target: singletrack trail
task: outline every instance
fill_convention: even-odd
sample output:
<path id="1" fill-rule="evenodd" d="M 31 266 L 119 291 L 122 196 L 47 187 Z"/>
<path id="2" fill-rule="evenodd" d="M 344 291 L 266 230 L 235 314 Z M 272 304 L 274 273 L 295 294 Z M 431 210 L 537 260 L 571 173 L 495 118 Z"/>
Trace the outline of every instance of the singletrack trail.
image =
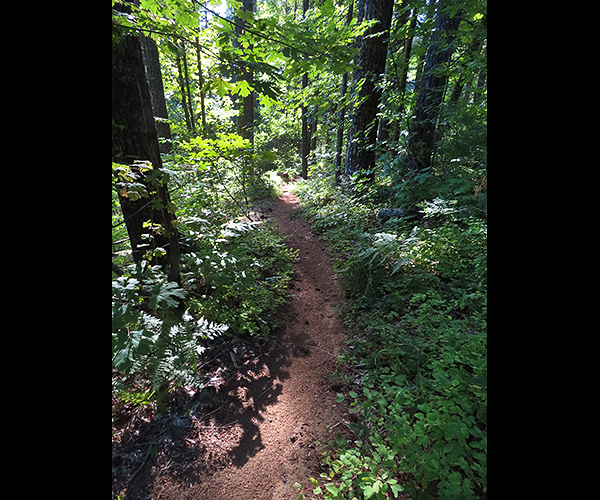
<path id="1" fill-rule="evenodd" d="M 336 394 L 345 390 L 345 384 L 333 381 L 331 376 L 337 369 L 337 356 L 347 337 L 347 331 L 337 307 L 344 299 L 338 282 L 334 277 L 333 261 L 326 250 L 325 243 L 311 233 L 310 224 L 300 219 L 289 219 L 290 214 L 298 207 L 298 201 L 285 184 L 283 195 L 274 203 L 270 218 L 276 222 L 289 247 L 299 250 L 290 297 L 283 309 L 280 327 L 265 343 L 246 348 L 246 357 L 234 380 L 220 390 L 220 407 L 194 421 L 185 434 L 174 438 L 202 444 L 202 452 L 188 457 L 182 452 L 182 461 L 169 471 L 169 463 L 144 466 L 149 471 L 137 477 L 139 497 L 133 490 L 126 498 L 143 498 L 213 500 L 293 500 L 299 495 L 293 483 L 300 482 L 306 498 L 315 498 L 309 478 L 318 478 L 321 471 L 319 456 L 324 449 L 319 443 L 326 444 L 339 433 L 348 438 L 354 436 L 348 426 L 350 415 L 348 402 L 335 403 Z"/>

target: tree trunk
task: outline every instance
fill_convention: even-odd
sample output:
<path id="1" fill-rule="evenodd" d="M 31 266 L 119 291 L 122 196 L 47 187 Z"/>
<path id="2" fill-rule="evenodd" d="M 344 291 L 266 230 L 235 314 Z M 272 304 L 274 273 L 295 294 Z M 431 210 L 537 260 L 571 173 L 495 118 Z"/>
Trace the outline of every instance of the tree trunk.
<path id="1" fill-rule="evenodd" d="M 308 159 L 310 152 L 310 143 L 308 123 L 307 113 L 308 114 L 307 106 L 302 105 L 301 110 L 302 131 L 301 142 L 301 155 L 302 167 L 301 176 L 306 180 L 308 176 L 307 169 L 308 171 Z M 304 73 L 302 79 L 302 90 L 306 89 L 308 86 L 308 73 Z"/>
<path id="2" fill-rule="evenodd" d="M 423 76 L 425 64 L 426 57 L 426 53 L 421 56 L 421 57 L 417 65 L 416 71 L 415 84 L 415 89 L 414 91 L 417 95 L 421 85 L 421 81 Z M 432 19 L 435 14 L 437 0 L 430 0 L 425 13 L 426 20 Z M 428 30 L 423 33 L 422 31 L 422 40 L 421 42 L 423 46 L 428 46 L 430 40 L 431 34 L 431 30 Z"/>
<path id="3" fill-rule="evenodd" d="M 475 31 L 473 38 L 468 48 L 463 55 L 459 64 L 459 74 L 455 82 L 449 99 L 449 103 L 457 103 L 459 99 L 464 87 L 467 82 L 472 81 L 473 77 L 472 70 L 469 69 L 469 62 L 471 62 L 475 56 L 481 52 L 484 42 L 484 31 Z M 480 24 L 481 26 L 485 28 L 487 24 L 487 19 L 485 15 Z"/>
<path id="4" fill-rule="evenodd" d="M 346 71 L 342 77 L 340 101 L 341 105 L 338 115 L 336 146 L 335 169 L 335 184 L 340 185 L 341 181 L 342 167 L 341 169 L 342 161 L 343 136 L 344 134 L 344 124 L 347 107 L 344 103 L 344 98 L 347 92 L 348 74 Z M 346 22 L 346 26 L 350 24 L 352 20 L 354 8 L 354 1 L 351 0 L 348 7 Z"/>
<path id="5" fill-rule="evenodd" d="M 150 90 L 153 112 L 155 119 L 155 125 L 159 138 L 165 139 L 164 143 L 159 140 L 159 144 L 161 153 L 169 153 L 172 148 L 170 127 L 167 122 L 156 120 L 157 117 L 166 120 L 168 119 L 168 114 L 166 104 L 158 50 L 157 46 L 153 39 L 141 34 L 140 39 L 141 44 L 146 76 Z"/>
<path id="6" fill-rule="evenodd" d="M 308 108 L 304 104 L 301 109 L 302 131 L 301 142 L 301 157 L 302 167 L 301 176 L 306 180 L 308 176 L 308 159 L 310 152 L 310 138 L 308 122 Z M 308 86 L 309 81 L 308 77 L 308 73 L 304 73 L 302 79 L 302 86 L 303 92 Z M 309 0 L 303 0 L 303 20 L 309 8 Z"/>
<path id="7" fill-rule="evenodd" d="M 347 90 L 348 73 L 344 73 L 342 77 L 341 92 L 341 98 L 342 106 L 338 114 L 336 145 L 335 172 L 335 184 L 340 186 L 342 170 L 341 168 L 342 160 L 343 137 L 344 131 L 344 123 L 346 111 L 346 106 L 342 103 Z"/>
<path id="8" fill-rule="evenodd" d="M 196 43 L 198 67 L 198 72 L 199 90 L 200 96 L 201 114 L 201 118 L 202 130 L 205 135 L 207 132 L 206 116 L 205 103 L 205 93 L 203 89 L 204 85 L 204 80 L 202 66 L 202 62 L 200 46 L 200 39 L 198 35 L 196 38 Z"/>
<path id="9" fill-rule="evenodd" d="M 243 97 L 238 117 L 238 133 L 244 138 L 249 140 L 253 146 L 254 142 L 254 114 L 255 92 L 253 91 L 248 95 Z M 254 12 L 254 0 L 242 0 L 242 10 L 245 12 Z M 242 35 L 246 21 L 238 18 L 236 22 L 235 32 L 238 37 Z M 244 69 L 241 79 L 250 82 L 253 78 L 253 72 L 248 69 Z M 253 45 L 249 45 L 249 51 L 253 49 Z"/>
<path id="10" fill-rule="evenodd" d="M 193 117 L 190 114 L 190 110 L 187 103 L 187 95 L 185 83 L 183 73 L 182 62 L 182 58 L 179 54 L 176 57 L 176 62 L 178 73 L 178 81 L 180 89 L 181 99 L 182 105 L 184 112 L 185 117 L 186 127 L 189 131 L 192 131 L 192 121 Z"/>
<path id="11" fill-rule="evenodd" d="M 409 32 L 404 41 L 403 58 L 402 73 L 400 77 L 400 83 L 399 92 L 400 98 L 399 121 L 401 120 L 406 108 L 405 101 L 405 97 L 407 80 L 413 41 L 418 15 L 418 9 L 414 8 L 409 28 Z M 400 128 L 399 126 L 395 128 L 394 139 L 396 142 L 399 138 L 399 132 Z"/>
<path id="12" fill-rule="evenodd" d="M 406 37 L 402 38 L 395 37 L 395 40 L 390 36 L 389 50 L 390 56 L 388 60 L 391 64 L 393 71 L 389 70 L 387 71 L 388 78 L 400 92 L 396 91 L 391 85 L 383 93 L 380 108 L 389 108 L 389 99 L 391 98 L 396 101 L 398 94 L 402 95 L 401 88 L 401 77 L 395 55 L 400 45 L 404 46 Z M 377 136 L 377 144 L 386 145 L 386 149 L 391 152 L 392 148 L 388 141 L 390 129 L 394 129 L 395 120 L 390 115 L 379 119 L 379 124 Z M 398 34 L 407 23 L 410 17 L 411 9 L 402 5 L 396 18 L 395 25 L 393 19 L 390 31 Z M 404 58 L 404 50 L 400 57 Z"/>
<path id="13" fill-rule="evenodd" d="M 319 110 L 317 106 L 312 117 L 312 118 L 309 122 L 310 149 L 311 152 L 315 151 L 317 146 L 317 139 L 318 117 L 318 112 Z"/>
<path id="14" fill-rule="evenodd" d="M 423 77 L 418 95 L 414 114 L 410 123 L 406 162 L 409 171 L 419 171 L 430 167 L 434 146 L 435 129 L 440 107 L 448 80 L 448 76 L 442 72 L 443 68 L 449 61 L 452 53 L 451 44 L 455 37 L 462 12 L 460 11 L 451 19 L 449 11 L 444 11 L 446 0 L 439 0 L 435 29 L 431 37 L 431 42 L 427 52 Z"/>
<path id="15" fill-rule="evenodd" d="M 189 113 L 192 133 L 196 134 L 195 120 L 196 122 L 194 111 L 193 100 L 191 94 L 191 89 L 189 73 L 188 69 L 186 49 L 184 42 L 183 47 L 184 56 L 183 54 L 183 62 L 185 81 L 184 80 L 185 85 L 183 90 L 187 93 L 187 104 L 189 109 Z"/>
<path id="16" fill-rule="evenodd" d="M 359 9 L 363 9 L 362 15 L 359 11 L 359 17 L 369 20 L 376 19 L 377 23 L 365 33 L 363 37 L 358 59 L 359 70 L 354 73 L 354 80 L 363 79 L 362 85 L 358 93 L 357 101 L 360 103 L 354 112 L 349 133 L 344 174 L 346 178 L 359 171 L 362 177 L 372 181 L 374 177 L 375 161 L 375 148 L 378 125 L 377 113 L 382 93 L 378 83 L 385 70 L 387 51 L 388 37 L 394 6 L 394 0 L 365 0 L 359 3 Z"/>
<path id="17" fill-rule="evenodd" d="M 158 139 L 153 114 L 150 93 L 145 74 L 140 41 L 138 37 L 124 36 L 119 43 L 112 42 L 112 161 L 122 164 L 131 165 L 137 162 L 150 161 L 155 170 L 162 168 Z M 160 204 L 148 198 L 132 201 L 120 195 L 119 198 L 131 244 L 134 261 L 139 262 L 146 250 L 139 246 L 150 243 L 142 238 L 144 233 L 151 233 L 153 238 L 150 244 L 155 248 L 161 245 L 167 252 L 166 258 L 162 259 L 162 263 L 168 270 L 169 279 L 180 283 L 178 234 L 172 222 L 174 215 L 168 212 L 169 198 L 166 186 L 145 181 L 148 192 L 155 191 Z M 161 225 L 165 234 L 159 234 L 143 227 L 143 223 L 149 220 Z"/>

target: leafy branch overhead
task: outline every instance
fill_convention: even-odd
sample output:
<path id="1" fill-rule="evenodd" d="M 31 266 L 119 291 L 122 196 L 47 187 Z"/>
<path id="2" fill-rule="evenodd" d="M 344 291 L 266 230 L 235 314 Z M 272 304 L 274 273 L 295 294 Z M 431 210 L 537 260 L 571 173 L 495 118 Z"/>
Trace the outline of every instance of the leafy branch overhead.
<path id="1" fill-rule="evenodd" d="M 221 78 L 215 88 L 223 96 L 225 91 L 239 93 L 244 98 L 250 91 L 256 91 L 274 101 L 280 93 L 276 83 L 283 77 L 288 80 L 302 74 L 308 69 L 317 71 L 326 69 L 340 75 L 352 68 L 356 50 L 349 47 L 352 41 L 369 27 L 369 21 L 358 25 L 355 21 L 346 27 L 339 19 L 344 6 L 334 6 L 332 0 L 328 0 L 318 7 L 311 10 L 308 18 L 303 21 L 287 19 L 283 22 L 279 16 L 262 16 L 258 18 L 250 12 L 242 11 L 240 2 L 231 2 L 235 17 L 245 22 L 242 36 L 236 34 L 237 22 L 217 13 L 209 6 L 220 2 L 209 3 L 145 0 L 138 5 L 126 3 L 131 12 L 126 13 L 113 10 L 113 37 L 142 32 L 152 37 L 164 37 L 164 46 L 174 56 L 182 55 L 182 47 L 172 40 L 184 41 L 188 46 L 197 47 L 209 57 L 214 57 L 220 65 L 220 74 L 226 74 L 231 69 L 242 72 L 247 70 L 267 78 L 252 78 L 241 82 L 229 82 L 231 86 L 227 87 Z M 215 39 L 211 43 L 197 43 L 196 38 L 201 34 L 198 26 L 201 13 L 209 13 L 220 21 L 213 26 Z M 282 62 L 285 67 L 285 74 L 281 70 Z M 307 21 L 313 29 L 306 29 Z M 268 105 L 272 102 L 265 99 L 264 104 Z"/>

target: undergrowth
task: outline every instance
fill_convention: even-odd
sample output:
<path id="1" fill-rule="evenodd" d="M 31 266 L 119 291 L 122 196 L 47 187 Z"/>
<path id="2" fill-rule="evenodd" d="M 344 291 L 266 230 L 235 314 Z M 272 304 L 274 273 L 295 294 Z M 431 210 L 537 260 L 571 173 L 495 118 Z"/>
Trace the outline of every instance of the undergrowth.
<path id="1" fill-rule="evenodd" d="M 159 411 L 166 411 L 169 391 L 178 386 L 186 384 L 202 389 L 203 374 L 198 369 L 199 357 L 217 337 L 265 337 L 277 326 L 276 309 L 285 299 L 297 255 L 286 247 L 276 228 L 261 216 L 276 191 L 266 174 L 270 155 L 252 152 L 245 140 L 232 133 L 215 140 L 198 138 L 178 143 L 171 154 L 165 155 L 163 172 L 172 187 L 172 197 L 177 208 L 175 223 L 180 235 L 181 285 L 169 281 L 159 266 L 151 266 L 147 260 L 132 263 L 130 246 L 113 254 L 112 307 L 112 364 L 119 374 L 113 388 L 118 400 L 142 404 L 155 402 Z M 127 239 L 119 204 L 113 192 L 113 242 Z M 122 379 L 135 376 L 145 378 L 148 391 L 142 400 L 136 393 L 128 394 Z"/>
<path id="2" fill-rule="evenodd" d="M 357 432 L 357 439 L 350 443 L 339 436 L 324 459 L 329 471 L 312 480 L 315 493 L 330 499 L 376 499 L 397 498 L 400 491 L 414 499 L 474 499 L 487 497 L 487 210 L 485 197 L 478 198 L 464 190 L 453 198 L 438 197 L 419 203 L 422 218 L 393 218 L 383 224 L 376 216 L 380 203 L 374 190 L 353 198 L 331 184 L 331 178 L 314 176 L 296 186 L 304 216 L 311 220 L 314 230 L 323 234 L 337 258 L 336 267 L 350 300 L 347 309 L 347 321 L 353 335 L 340 359 L 352 367 L 355 376 L 347 378 L 352 388 L 347 395 L 359 420 L 350 426 Z"/>

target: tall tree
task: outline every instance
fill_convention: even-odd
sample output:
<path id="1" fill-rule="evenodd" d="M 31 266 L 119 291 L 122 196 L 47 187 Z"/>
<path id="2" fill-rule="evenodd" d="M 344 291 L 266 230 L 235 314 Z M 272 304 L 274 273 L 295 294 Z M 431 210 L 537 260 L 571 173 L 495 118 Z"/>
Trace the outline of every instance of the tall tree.
<path id="1" fill-rule="evenodd" d="M 162 165 L 157 134 L 153 114 L 150 93 L 145 73 L 139 36 L 122 36 L 112 42 L 112 161 L 120 164 L 133 165 L 146 161 L 150 161 L 155 172 L 144 181 L 148 193 L 156 193 L 154 199 L 143 198 L 133 201 L 120 194 L 119 198 L 131 244 L 134 261 L 140 261 L 144 252 L 143 248 L 148 242 L 141 236 L 146 233 L 153 233 L 153 245 L 163 247 L 167 253 L 162 262 L 168 273 L 169 279 L 180 283 L 179 250 L 178 234 L 172 220 L 174 216 L 168 209 L 172 207 L 165 182 L 159 181 Z M 163 227 L 162 231 L 153 231 L 142 226 L 148 220 Z M 138 170 L 143 178 L 143 171 Z"/>
<path id="2" fill-rule="evenodd" d="M 204 79 L 202 67 L 202 58 L 200 44 L 200 39 L 198 35 L 196 38 L 196 51 L 198 66 L 198 79 L 199 83 L 200 105 L 200 109 L 201 121 L 203 133 L 207 133 L 206 113 L 205 102 Z"/>
<path id="3" fill-rule="evenodd" d="M 392 18 L 392 26 L 390 29 L 389 54 L 388 61 L 390 67 L 387 72 L 387 79 L 396 85 L 388 85 L 386 90 L 382 93 L 382 100 L 380 108 L 390 108 L 391 101 L 397 99 L 399 93 L 401 98 L 401 79 L 399 66 L 396 61 L 395 53 L 400 51 L 398 49 L 400 44 L 404 45 L 405 38 L 401 38 L 398 33 L 403 32 L 408 20 L 410 16 L 411 9 L 403 3 L 402 7 L 396 11 L 396 15 Z M 388 138 L 390 129 L 397 120 L 392 119 L 391 114 L 386 117 L 382 116 L 379 120 L 379 125 L 377 139 L 377 143 L 386 143 Z M 406 54 L 403 50 L 401 54 Z"/>
<path id="4" fill-rule="evenodd" d="M 359 20 L 376 20 L 375 24 L 364 33 L 357 62 L 359 69 L 354 72 L 354 80 L 363 80 L 357 98 L 358 104 L 353 115 L 349 133 L 344 173 L 346 178 L 359 171 L 362 177 L 370 180 L 374 180 L 375 156 L 374 147 L 376 143 L 378 124 L 377 114 L 382 92 L 378 84 L 382 75 L 385 71 L 388 42 L 388 34 L 390 29 L 394 5 L 394 0 L 364 0 L 359 3 Z"/>
<path id="5" fill-rule="evenodd" d="M 348 72 L 343 72 L 340 95 L 341 99 L 341 107 L 338 113 L 337 131 L 336 140 L 335 174 L 335 184 L 338 185 L 341 183 L 341 176 L 342 154 L 344 128 L 344 124 L 347 107 L 345 104 L 344 99 L 347 91 L 348 77 Z M 354 9 L 354 0 L 350 0 L 346 18 L 346 25 L 350 24 L 352 20 Z"/>
<path id="6" fill-rule="evenodd" d="M 425 61 L 424 72 L 417 98 L 415 109 L 409 127 L 409 135 L 407 148 L 406 165 L 410 171 L 419 171 L 430 167 L 435 144 L 435 133 L 436 123 L 448 79 L 447 72 L 442 71 L 450 60 L 452 53 L 452 45 L 462 14 L 461 8 L 452 12 L 446 8 L 448 0 L 439 0 L 436 18 L 435 28 L 432 34 Z"/>
<path id="7" fill-rule="evenodd" d="M 187 59 L 185 51 L 185 47 L 184 44 L 181 48 L 177 47 L 176 62 L 178 73 L 178 80 L 180 91 L 182 106 L 184 111 L 186 126 L 189 131 L 195 132 L 194 116 L 191 101 L 191 96 L 189 86 L 189 77 L 187 65 Z"/>
<path id="8" fill-rule="evenodd" d="M 396 127 L 394 130 L 394 140 L 397 141 L 399 137 L 399 129 L 400 131 L 399 123 L 405 111 L 406 105 L 405 101 L 406 87 L 407 82 L 414 35 L 418 17 L 418 9 L 413 7 L 413 10 L 408 32 L 404 40 L 403 56 L 402 63 L 402 72 L 400 77 L 399 88 L 400 105 L 399 114 L 399 119 L 396 123 Z"/>
<path id="9" fill-rule="evenodd" d="M 160 142 L 160 153 L 169 153 L 172 148 L 170 127 L 168 121 L 168 114 L 166 104 L 161 70 L 160 65 L 158 48 L 155 41 L 148 36 L 140 35 L 140 39 L 146 74 L 151 96 L 153 112 L 155 119 L 155 124 L 159 138 L 165 139 Z"/>
<path id="10" fill-rule="evenodd" d="M 471 43 L 461 58 L 459 64 L 459 74 L 452 89 L 449 100 L 450 103 L 457 103 L 459 99 L 464 87 L 467 82 L 472 81 L 473 77 L 472 70 L 468 67 L 472 65 L 477 55 L 481 52 L 485 39 L 487 27 L 487 15 L 484 15 L 477 27 L 481 29 L 475 29 Z"/>
<path id="11" fill-rule="evenodd" d="M 255 93 L 256 92 L 252 91 L 243 98 L 239 109 L 238 122 L 238 133 L 253 144 L 254 142 L 254 115 Z M 236 18 L 235 30 L 238 40 L 244 35 L 244 30 L 247 24 L 245 18 Z M 254 0 L 242 0 L 242 11 L 245 13 L 253 13 L 255 6 Z M 247 66 L 243 71 L 241 79 L 247 82 L 251 82 L 253 78 L 253 72 Z M 245 52 L 252 52 L 253 45 L 249 44 L 247 49 L 241 49 Z"/>
<path id="12" fill-rule="evenodd" d="M 308 176 L 308 159 L 310 152 L 310 138 L 308 122 L 308 108 L 304 103 L 301 108 L 302 131 L 301 140 L 301 175 L 305 180 Z M 309 81 L 309 77 L 308 72 L 305 72 L 302 77 L 302 89 L 304 90 L 308 87 Z M 303 0 L 303 20 L 309 8 L 309 0 Z"/>

